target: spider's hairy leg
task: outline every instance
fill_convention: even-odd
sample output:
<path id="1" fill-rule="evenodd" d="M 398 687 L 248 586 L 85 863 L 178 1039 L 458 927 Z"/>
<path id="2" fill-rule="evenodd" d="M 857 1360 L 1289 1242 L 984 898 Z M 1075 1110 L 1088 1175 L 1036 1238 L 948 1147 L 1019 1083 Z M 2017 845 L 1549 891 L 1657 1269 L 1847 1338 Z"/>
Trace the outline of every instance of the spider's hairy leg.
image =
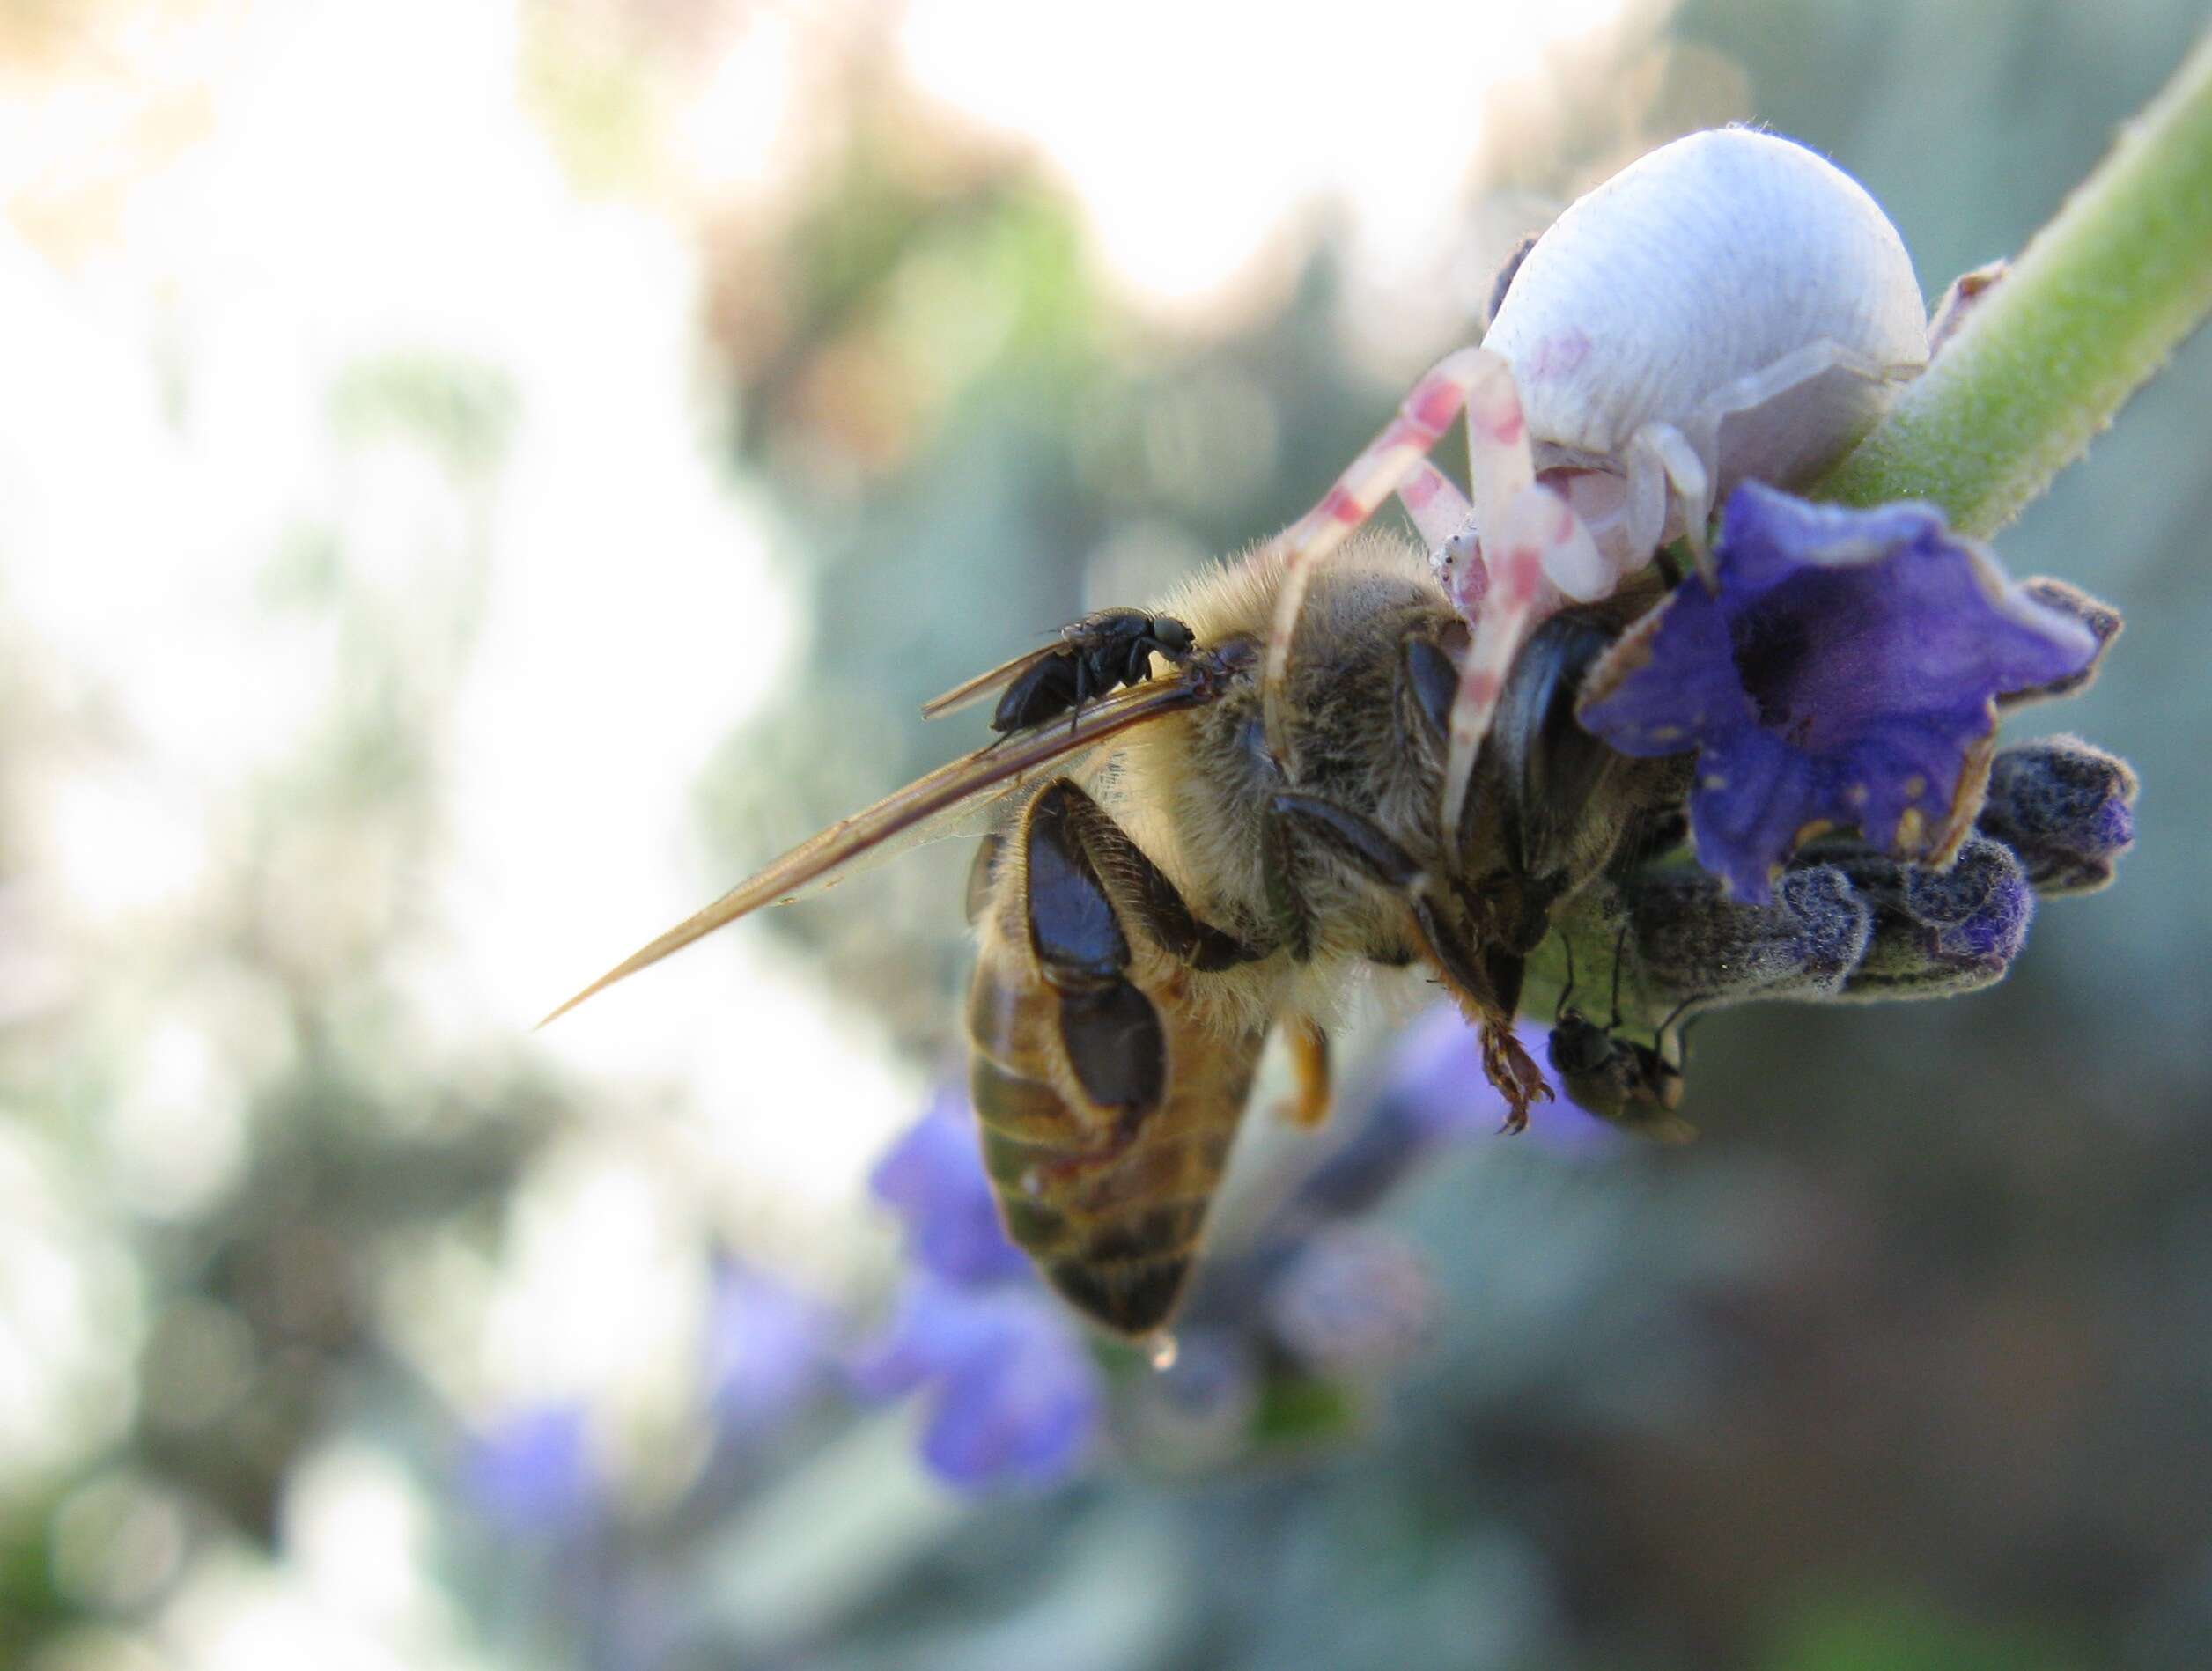
<path id="1" fill-rule="evenodd" d="M 1449 356 L 1419 380 L 1399 407 L 1397 414 L 1347 467 L 1323 499 L 1276 540 L 1275 548 L 1284 566 L 1282 581 L 1267 638 L 1263 681 L 1263 713 L 1266 743 L 1272 755 L 1287 769 L 1293 767 L 1283 695 L 1289 650 L 1311 570 L 1368 518 L 1421 460 L 1466 403 L 1471 388 L 1484 379 L 1511 376 L 1501 358 L 1484 350 L 1468 347 Z"/>

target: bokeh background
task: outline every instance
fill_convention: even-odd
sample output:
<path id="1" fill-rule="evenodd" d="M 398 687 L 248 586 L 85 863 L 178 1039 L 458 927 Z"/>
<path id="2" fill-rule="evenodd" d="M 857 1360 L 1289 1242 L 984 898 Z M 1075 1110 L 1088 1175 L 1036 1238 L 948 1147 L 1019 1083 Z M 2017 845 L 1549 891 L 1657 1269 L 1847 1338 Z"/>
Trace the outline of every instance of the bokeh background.
<path id="1" fill-rule="evenodd" d="M 1835 156 L 1891 210 L 1930 291 L 2019 245 L 2203 27 L 2197 0 L 1366 2 L 1349 10 L 930 0 L 16 0 L 0 7 L 0 1663 L 45 1671 L 509 1667 L 1492 1667 L 1865 1671 L 2212 1664 L 2212 913 L 2204 883 L 2212 342 L 2195 341 L 2002 543 L 2014 571 L 2061 574 L 2120 604 L 2132 625 L 2089 696 L 2027 721 L 2081 731 L 2142 769 L 2141 844 L 2109 894 L 2046 907 L 2017 972 L 1993 993 L 1918 1007 L 1734 1011 L 1699 1030 L 1690 1148 L 1471 1140 L 1444 1150 L 1372 1215 L 1421 1255 L 1423 1342 L 1338 1421 L 1259 1455 L 1157 1418 L 1124 1426 L 1065 1483 L 1006 1494 L 952 1489 L 914 1458 L 915 1410 L 855 1402 L 837 1356 L 887 1303 L 897 1239 L 866 1188 L 871 1159 L 957 1066 L 962 850 L 939 846 L 726 936 L 533 1036 L 552 1001 L 789 843 L 966 746 L 915 703 L 1089 606 L 1133 600 L 1301 512 L 1437 353 L 1468 338 L 1500 255 L 1581 188 L 1677 131 L 1751 117 Z M 1352 1052 L 1347 1130 L 1405 1066 L 1380 1026 Z M 1260 1131 L 1272 1178 L 1300 1152 Z"/>

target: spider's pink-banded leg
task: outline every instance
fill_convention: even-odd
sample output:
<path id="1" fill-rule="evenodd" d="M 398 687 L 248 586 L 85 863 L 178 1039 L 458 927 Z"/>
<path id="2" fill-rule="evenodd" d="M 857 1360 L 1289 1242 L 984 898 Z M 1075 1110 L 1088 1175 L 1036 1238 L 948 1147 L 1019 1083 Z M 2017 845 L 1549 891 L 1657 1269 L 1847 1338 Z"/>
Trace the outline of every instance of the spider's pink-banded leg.
<path id="1" fill-rule="evenodd" d="M 1487 586 L 1487 570 L 1474 529 L 1471 503 L 1432 462 L 1418 462 L 1397 490 L 1398 498 L 1412 521 L 1452 601 L 1462 617 L 1471 621 Z"/>
<path id="2" fill-rule="evenodd" d="M 1488 570 L 1488 582 L 1464 660 L 1449 724 L 1442 820 L 1447 834 L 1456 829 L 1468 785 L 1514 658 L 1533 628 L 1560 606 L 1563 594 L 1589 599 L 1608 594 L 1618 578 L 1565 497 L 1537 482 L 1523 415 L 1509 370 L 1482 379 L 1469 390 L 1467 413 L 1474 504 Z"/>
<path id="3" fill-rule="evenodd" d="M 1267 641 L 1263 679 L 1263 711 L 1265 740 L 1275 760 L 1294 775 L 1283 712 L 1282 692 L 1291 642 L 1312 569 L 1366 520 L 1430 449 L 1460 410 L 1475 382 L 1504 370 L 1504 362 L 1493 353 L 1472 347 L 1452 353 L 1420 379 L 1401 404 L 1397 415 L 1343 473 L 1326 497 L 1275 541 L 1285 568 Z"/>
<path id="4" fill-rule="evenodd" d="M 1472 517 L 1472 504 L 1446 475 L 1432 463 L 1422 459 L 1411 468 L 1395 490 L 1425 545 L 1434 553 L 1463 530 Z"/>

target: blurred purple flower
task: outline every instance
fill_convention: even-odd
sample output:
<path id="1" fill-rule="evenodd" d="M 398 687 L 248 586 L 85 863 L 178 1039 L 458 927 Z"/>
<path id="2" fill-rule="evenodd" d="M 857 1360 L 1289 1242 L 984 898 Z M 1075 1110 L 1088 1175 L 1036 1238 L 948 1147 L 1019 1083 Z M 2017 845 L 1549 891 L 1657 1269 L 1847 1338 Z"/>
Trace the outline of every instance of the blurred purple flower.
<path id="1" fill-rule="evenodd" d="M 1315 1373 L 1370 1379 L 1394 1368 L 1413 1355 L 1427 1336 L 1436 1299 L 1435 1285 L 1417 1253 L 1397 1238 L 1355 1224 L 1323 1226 L 1297 1247 L 1270 1285 L 1265 1306 L 1274 1333 L 1282 1344 Z"/>
<path id="2" fill-rule="evenodd" d="M 714 1406 L 726 1425 L 742 1434 L 756 1434 L 772 1428 L 794 1411 L 822 1384 L 830 1366 L 838 1323 L 830 1307 L 761 1270 L 726 1262 L 716 1270 L 704 1343 L 704 1373 Z"/>
<path id="3" fill-rule="evenodd" d="M 460 1470 L 464 1494 L 480 1512 L 511 1534 L 549 1537 L 573 1527 L 586 1517 L 596 1498 L 599 1480 L 590 1455 L 588 1418 L 580 1404 L 558 1402 L 527 1407 L 503 1417 L 468 1439 Z"/>
<path id="4" fill-rule="evenodd" d="M 903 1220 L 911 1272 L 888 1325 L 848 1361 L 848 1379 L 858 1395 L 876 1401 L 918 1392 L 927 1402 L 920 1448 L 925 1463 L 948 1483 L 970 1491 L 1051 1484 L 1073 1474 L 1094 1446 L 1105 1417 L 1105 1383 L 1080 1322 L 1036 1284 L 1030 1263 L 1006 1235 L 983 1165 L 976 1124 L 962 1095 L 950 1090 L 940 1095 L 875 1167 L 871 1190 Z"/>
<path id="5" fill-rule="evenodd" d="M 1685 584 L 1633 628 L 1590 674 L 1578 714 L 1586 727 L 1624 753 L 1643 756 L 1700 751 L 1690 813 L 1698 860 L 1747 901 L 1766 902 L 1774 874 L 1797 845 L 1821 829 L 1855 825 L 1871 844 L 1905 858 L 1946 860 L 1974 821 L 1989 762 L 1998 698 L 2076 684 L 2097 659 L 2101 640 L 2090 628 L 2010 581 L 1987 551 L 1951 534 L 1936 510 L 1909 503 L 1866 511 L 1814 505 L 1752 482 L 1730 496 L 1715 554 L 1718 589 Z"/>
<path id="6" fill-rule="evenodd" d="M 904 1227 L 908 1258 L 915 1266 L 958 1284 L 988 1284 L 1027 1274 L 1029 1262 L 1006 1236 L 980 1159 L 978 1133 L 963 1093 L 948 1089 L 941 1093 L 877 1164 L 869 1181 L 873 1194 L 898 1215 Z"/>
<path id="7" fill-rule="evenodd" d="M 1050 1485 L 1073 1475 L 1095 1445 L 1106 1410 L 1102 1374 L 1075 1319 L 1035 1285 L 964 1286 L 922 1270 L 911 1277 L 886 1331 L 861 1350 L 848 1368 L 851 1382 L 860 1396 L 881 1400 L 920 1390 L 928 1402 L 920 1448 L 925 1463 L 947 1483 L 969 1491 Z"/>

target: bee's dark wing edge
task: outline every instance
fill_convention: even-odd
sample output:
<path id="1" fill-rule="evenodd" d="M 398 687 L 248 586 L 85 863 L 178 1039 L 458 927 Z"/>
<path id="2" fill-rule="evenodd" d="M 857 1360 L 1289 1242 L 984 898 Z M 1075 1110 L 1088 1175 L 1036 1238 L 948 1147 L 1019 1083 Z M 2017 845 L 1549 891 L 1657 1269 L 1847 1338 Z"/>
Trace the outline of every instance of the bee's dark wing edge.
<path id="1" fill-rule="evenodd" d="M 1177 675 L 1124 691 L 1084 710 L 1072 725 L 1060 721 L 1011 735 L 946 765 L 803 842 L 709 906 L 666 931 L 546 1015 L 536 1026 L 542 1027 L 591 997 L 747 914 L 819 884 L 888 841 L 922 839 L 929 830 L 1015 788 L 1045 767 L 1058 764 L 1113 734 L 1169 714 L 1205 705 L 1219 697 L 1229 683 L 1219 662 L 1189 666 Z"/>

